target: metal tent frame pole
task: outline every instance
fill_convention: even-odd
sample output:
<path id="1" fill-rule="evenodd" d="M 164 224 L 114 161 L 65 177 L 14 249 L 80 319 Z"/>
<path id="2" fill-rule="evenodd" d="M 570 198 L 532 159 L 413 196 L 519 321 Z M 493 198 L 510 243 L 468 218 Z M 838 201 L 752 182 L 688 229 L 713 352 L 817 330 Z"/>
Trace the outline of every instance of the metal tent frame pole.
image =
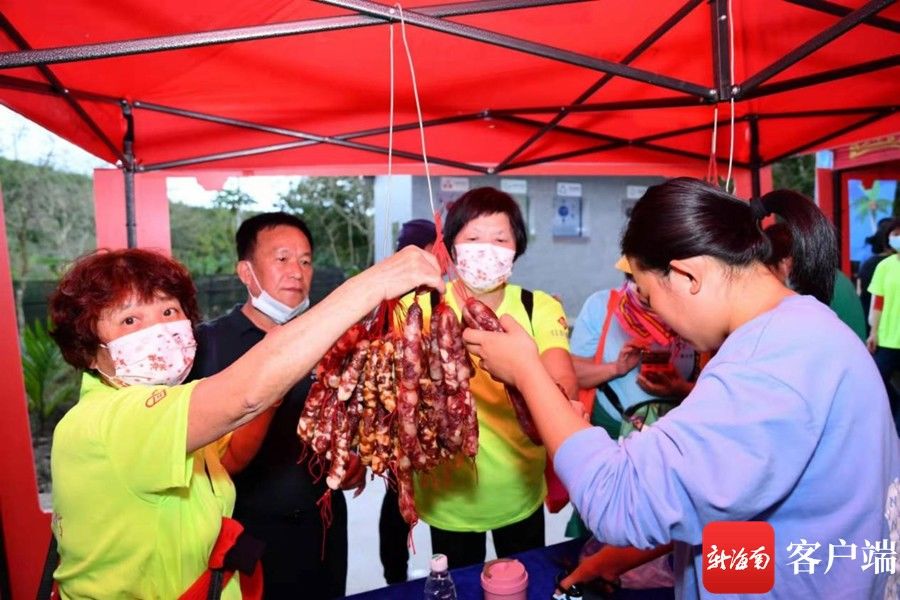
<path id="1" fill-rule="evenodd" d="M 867 4 L 849 13 L 838 22 L 819 34 L 814 36 L 781 58 L 750 77 L 740 84 L 735 96 L 749 93 L 762 84 L 791 66 L 802 60 L 811 54 L 893 3 L 897 0 L 870 0 Z"/>
<path id="2" fill-rule="evenodd" d="M 567 117 L 573 108 L 583 104 L 615 77 L 611 74 L 606 74 L 579 95 L 570 105 L 559 108 L 557 114 L 548 122 L 500 162 L 494 169 L 498 172 L 503 171 L 521 154 L 554 128 Z M 691 12 L 702 0 L 688 0 L 682 7 L 627 54 L 622 60 L 622 64 L 627 65 L 634 61 L 667 32 Z"/>
<path id="3" fill-rule="evenodd" d="M 851 13 L 854 9 L 825 0 L 785 0 L 786 2 L 836 16 L 843 17 Z M 879 28 L 896 33 L 900 33 L 900 22 L 888 18 L 876 16 L 870 16 L 862 20 L 864 24 Z"/>
<path id="4" fill-rule="evenodd" d="M 263 25 L 248 26 L 202 32 L 197 32 L 120 41 L 68 46 L 36 50 L 30 48 L 25 51 L 0 53 L 0 68 L 24 67 L 109 58 L 165 51 L 169 51 L 316 33 L 384 24 L 384 19 L 361 15 L 329 17 Z M 420 14 L 438 18 L 470 15 L 562 4 L 580 3 L 588 0 L 482 0 L 424 7 L 418 10 Z"/>
<path id="5" fill-rule="evenodd" d="M 386 147 L 355 142 L 342 138 L 330 136 L 325 136 L 279 127 L 264 125 L 248 121 L 166 106 L 154 103 L 135 101 L 133 107 L 141 109 L 225 125 L 237 127 L 305 140 L 311 144 L 316 143 L 328 144 L 385 155 L 389 154 Z M 429 162 L 479 172 L 486 173 L 488 168 L 436 156 L 429 156 Z M 390 152 L 395 156 L 419 161 L 423 160 L 423 156 L 418 153 L 394 149 Z"/>
<path id="6" fill-rule="evenodd" d="M 712 67 L 713 79 L 718 98 L 722 101 L 733 98 L 733 84 L 731 74 L 731 52 L 729 31 L 730 27 L 729 0 L 712 0 L 710 14 L 711 28 L 712 54 L 713 62 Z"/>
<path id="7" fill-rule="evenodd" d="M 887 117 L 897 111 L 896 106 L 891 109 L 879 112 L 831 132 L 823 135 L 813 140 L 797 146 L 774 157 L 767 159 L 763 162 L 763 166 L 767 166 L 786 158 L 799 154 L 811 148 L 825 143 L 849 132 L 866 126 Z"/>
<path id="8" fill-rule="evenodd" d="M 41 74 L 55 92 L 75 113 L 80 120 L 87 125 L 90 130 L 119 160 L 123 159 L 122 153 L 92 118 L 88 114 L 76 99 L 71 96 L 67 88 L 46 64 L 40 63 L 35 65 Z M 15 56 L 25 54 L 31 50 L 31 46 L 0 10 L 0 27 L 21 50 L 14 53 L 7 53 Z"/>
<path id="9" fill-rule="evenodd" d="M 510 163 L 504 170 L 510 170 L 561 159 L 587 155 L 623 147 L 632 147 L 679 156 L 679 157 L 697 160 L 708 160 L 708 156 L 701 154 L 651 143 L 655 140 L 663 139 L 712 128 L 712 124 L 705 124 L 697 126 L 670 131 L 632 139 L 585 131 L 579 129 L 557 126 L 558 131 L 572 135 L 600 140 L 606 143 L 553 155 L 539 157 L 535 159 Z M 539 129 L 543 124 L 539 121 L 511 115 L 501 115 L 496 118 Z M 741 167 L 747 167 L 746 163 L 738 161 L 734 163 Z M 729 121 L 722 120 L 719 125 L 726 125 Z M 722 158 L 720 162 L 727 163 L 727 159 Z"/>
<path id="10" fill-rule="evenodd" d="M 843 251 L 843 225 L 843 200 L 845 193 L 843 187 L 843 172 L 837 169 L 833 169 L 831 177 L 832 181 L 832 216 L 838 251 L 839 256 Z"/>
<path id="11" fill-rule="evenodd" d="M 712 98 L 716 92 L 704 86 L 683 80 L 574 52 L 479 28 L 428 16 L 421 12 L 413 11 L 403 11 L 403 20 L 412 25 L 541 57 L 635 80 L 702 98 Z M 399 21 L 399 14 L 393 7 L 365 0 L 316 0 L 323 3 L 348 9 L 380 18 L 386 21 Z"/>
<path id="12" fill-rule="evenodd" d="M 788 79 L 773 83 L 761 85 L 754 89 L 742 95 L 741 100 L 758 98 L 777 93 L 799 89 L 879 70 L 883 70 L 900 65 L 900 53 L 891 56 L 850 66 L 833 69 L 809 75 Z"/>
<path id="13" fill-rule="evenodd" d="M 127 125 L 123 141 L 124 155 L 123 166 L 126 216 L 127 248 L 137 248 L 136 213 L 134 180 L 135 170 L 134 143 L 134 118 L 131 104 L 122 101 L 122 113 Z"/>

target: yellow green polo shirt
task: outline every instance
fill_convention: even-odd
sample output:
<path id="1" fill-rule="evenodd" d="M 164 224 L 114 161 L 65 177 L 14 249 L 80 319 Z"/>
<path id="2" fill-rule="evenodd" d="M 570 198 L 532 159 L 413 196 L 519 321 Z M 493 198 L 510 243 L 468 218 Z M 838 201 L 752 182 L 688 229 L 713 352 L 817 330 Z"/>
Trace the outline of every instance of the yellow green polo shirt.
<path id="1" fill-rule="evenodd" d="M 222 516 L 230 516 L 235 502 L 234 486 L 219 460 L 217 443 L 186 454 L 188 410 L 191 393 L 198 382 L 175 386 L 130 386 L 116 390 L 87 373 L 83 378 L 80 401 L 61 420 L 54 433 L 51 461 L 53 483 L 54 533 L 58 541 L 61 562 L 54 574 L 63 598 L 112 598 L 175 599 L 206 570 L 209 555 L 220 530 Z M 236 600 L 242 597 L 236 576 L 223 591 L 222 599 Z"/>
<path id="2" fill-rule="evenodd" d="M 443 464 L 426 474 L 417 474 L 414 481 L 416 506 L 419 516 L 430 525 L 449 531 L 487 531 L 521 521 L 540 508 L 546 494 L 544 475 L 546 456 L 545 447 L 532 444 L 519 426 L 503 385 L 497 382 L 486 372 L 475 366 L 475 373 L 469 383 L 476 401 L 479 429 L 479 447 L 475 463 L 459 454 L 454 461 Z M 559 302 L 544 292 L 535 291 L 531 324 L 521 301 L 521 287 L 508 284 L 496 315 L 510 314 L 527 331 L 534 331 L 534 338 L 540 353 L 556 347 L 568 351 L 568 329 L 563 308 Z M 428 295 L 419 298 L 427 323 L 431 312 Z M 444 298 L 459 317 L 462 313 L 452 294 L 448 292 Z"/>
<path id="3" fill-rule="evenodd" d="M 882 260 L 876 268 L 868 289 L 871 294 L 884 297 L 884 303 L 877 334 L 879 346 L 894 349 L 900 349 L 900 255 L 893 255 Z"/>

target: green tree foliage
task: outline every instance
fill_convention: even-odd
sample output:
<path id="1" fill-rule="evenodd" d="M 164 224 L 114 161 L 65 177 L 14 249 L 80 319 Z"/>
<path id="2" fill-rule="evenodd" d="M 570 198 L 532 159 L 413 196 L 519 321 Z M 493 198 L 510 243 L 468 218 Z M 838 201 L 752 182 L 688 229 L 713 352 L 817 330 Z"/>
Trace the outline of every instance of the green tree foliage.
<path id="1" fill-rule="evenodd" d="M 58 276 L 63 266 L 72 259 L 93 249 L 95 245 L 94 215 L 91 178 L 83 175 L 62 172 L 45 165 L 36 165 L 0 158 L 0 183 L 2 187 L 13 274 L 16 279 L 45 279 Z"/>
<path id="2" fill-rule="evenodd" d="M 304 220 L 314 236 L 315 250 L 314 262 L 318 265 L 337 266 L 349 274 L 355 274 L 372 264 L 374 243 L 373 192 L 371 181 L 361 177 L 312 177 L 302 179 L 280 198 L 280 209 L 295 214 Z"/>
<path id="3" fill-rule="evenodd" d="M 796 191 L 810 198 L 814 197 L 815 187 L 815 154 L 808 154 L 784 159 L 774 164 L 772 169 L 773 179 L 773 189 L 780 189 L 784 188 Z"/>
<path id="4" fill-rule="evenodd" d="M 170 202 L 170 218 L 172 253 L 175 258 L 187 266 L 193 277 L 208 275 L 229 274 L 234 272 L 235 257 L 234 238 L 234 215 L 226 208 L 206 208 L 189 206 L 181 203 Z"/>
<path id="5" fill-rule="evenodd" d="M 20 331 L 25 326 L 21 302 L 28 280 L 55 279 L 69 261 L 93 249 L 96 245 L 91 179 L 86 176 L 58 171 L 49 166 L 52 157 L 48 155 L 41 166 L 0 158 L 0 185 L 2 189 L 11 268 L 16 285 L 15 291 Z"/>
<path id="6" fill-rule="evenodd" d="M 21 338 L 23 371 L 29 411 L 37 423 L 37 433 L 42 436 L 47 433 L 47 426 L 56 413 L 69 406 L 77 400 L 79 381 L 77 372 L 65 362 L 58 347 L 49 334 L 49 318 L 47 323 L 37 320 L 23 330 Z"/>
<path id="7" fill-rule="evenodd" d="M 879 180 L 875 180 L 869 188 L 862 187 L 863 194 L 855 200 L 851 209 L 858 219 L 867 220 L 873 234 L 877 231 L 878 223 L 878 217 L 888 214 L 894 214 L 895 208 L 894 198 L 889 196 L 881 187 Z"/>

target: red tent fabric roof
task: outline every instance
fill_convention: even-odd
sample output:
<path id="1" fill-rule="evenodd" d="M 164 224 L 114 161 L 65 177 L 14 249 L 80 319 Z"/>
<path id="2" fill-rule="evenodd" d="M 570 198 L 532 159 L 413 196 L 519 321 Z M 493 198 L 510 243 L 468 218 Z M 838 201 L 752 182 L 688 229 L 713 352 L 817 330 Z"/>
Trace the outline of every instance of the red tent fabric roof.
<path id="1" fill-rule="evenodd" d="M 233 151 L 242 155 L 204 163 L 217 168 L 345 166 L 385 172 L 388 136 L 382 131 L 356 138 L 351 134 L 387 128 L 390 92 L 389 27 L 381 20 L 364 26 L 358 12 L 326 3 L 273 0 L 236 1 L 128 0 L 109 2 L 12 0 L 4 5 L 0 27 L 0 102 L 108 161 L 121 159 L 127 126 L 118 98 L 134 104 L 134 152 L 139 168 L 153 169 L 186 159 Z M 604 76 L 595 59 L 618 63 L 681 8 L 686 15 L 628 64 L 637 76 L 656 73 L 666 85 L 685 81 L 694 90 L 714 90 L 714 10 L 728 7 L 727 0 L 660 0 L 637 4 L 602 0 L 442 17 L 441 23 L 459 24 L 540 44 L 568 60 L 592 63 L 584 67 L 406 23 L 424 120 L 461 119 L 426 128 L 427 150 L 440 171 L 538 171 L 540 162 L 589 168 L 592 163 L 703 160 L 709 153 L 714 107 L 710 98 L 617 75 L 584 99 L 555 128 L 515 155 L 511 156 L 564 106 L 570 105 Z M 739 165 L 764 164 L 789 154 L 900 131 L 897 103 L 900 59 L 900 8 L 889 1 L 844 0 L 844 12 L 872 8 L 872 20 L 859 24 L 738 98 L 735 104 L 735 159 Z M 842 21 L 821 9 L 836 5 L 820 0 L 734 0 L 731 9 L 734 28 L 734 81 L 737 86 Z M 86 45 L 274 24 L 318 30 L 297 35 L 37 66 L 19 66 L 29 55 L 18 50 L 66 48 L 55 55 L 78 53 Z M 399 25 L 394 25 L 396 125 L 416 123 L 416 108 Z M 408 20 L 423 14 L 443 14 L 459 5 L 478 10 L 514 5 L 515 0 L 484 0 L 453 5 L 416 1 L 402 5 Z M 420 170 L 418 131 L 413 128 L 395 133 L 396 162 L 406 170 Z M 875 62 L 857 74 L 779 93 L 778 84 Z M 718 156 L 727 157 L 729 102 L 719 102 Z M 278 128 L 275 132 L 210 122 L 215 116 Z M 356 147 L 309 141 L 296 133 L 349 139 Z M 172 109 L 202 113 L 208 120 L 189 119 L 160 111 Z M 750 116 L 758 116 L 758 155 L 753 154 Z M 293 149 L 247 155 L 242 151 L 285 144 Z M 46 74 L 70 91 L 68 99 L 53 93 Z M 640 103 L 659 99 L 684 106 L 640 108 Z M 385 7 L 360 0 L 346 0 L 372 13 Z M 88 118 L 77 116 L 75 102 Z M 351 21 L 358 26 L 334 28 Z"/>

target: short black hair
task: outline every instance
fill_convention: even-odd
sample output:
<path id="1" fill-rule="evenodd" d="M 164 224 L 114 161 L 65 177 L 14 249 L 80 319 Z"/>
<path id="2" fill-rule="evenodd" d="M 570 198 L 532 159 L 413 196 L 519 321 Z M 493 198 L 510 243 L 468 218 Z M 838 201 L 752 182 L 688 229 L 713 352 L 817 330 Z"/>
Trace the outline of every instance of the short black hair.
<path id="1" fill-rule="evenodd" d="M 401 227 L 397 242 L 397 252 L 410 244 L 423 249 L 429 244 L 433 244 L 436 239 L 436 227 L 433 221 L 426 219 L 414 219 L 404 223 Z"/>
<path id="2" fill-rule="evenodd" d="M 876 232 L 865 239 L 865 243 L 870 244 L 873 254 L 881 254 L 890 248 L 889 242 L 889 238 L 891 231 L 900 226 L 900 220 L 886 216 L 878 221 Z"/>
<path id="3" fill-rule="evenodd" d="M 238 260 L 248 260 L 255 250 L 259 231 L 283 225 L 296 228 L 305 235 L 310 245 L 310 250 L 314 251 L 314 242 L 310 230 L 303 220 L 296 216 L 282 212 L 269 212 L 255 215 L 243 221 L 235 234 L 236 249 Z"/>
<path id="4" fill-rule="evenodd" d="M 889 223 L 889 224 L 886 228 L 885 242 L 887 247 L 889 247 L 889 243 L 888 239 L 891 233 L 896 229 L 900 228 L 900 218 L 893 218 Z"/>
<path id="5" fill-rule="evenodd" d="M 443 235 L 449 251 L 453 255 L 453 241 L 463 227 L 472 220 L 480 216 L 501 213 L 506 214 L 509 219 L 514 236 L 516 252 L 514 260 L 523 254 L 527 248 L 527 233 L 523 217 L 516 201 L 508 194 L 492 187 L 482 187 L 470 190 L 450 205 L 444 225 Z"/>

